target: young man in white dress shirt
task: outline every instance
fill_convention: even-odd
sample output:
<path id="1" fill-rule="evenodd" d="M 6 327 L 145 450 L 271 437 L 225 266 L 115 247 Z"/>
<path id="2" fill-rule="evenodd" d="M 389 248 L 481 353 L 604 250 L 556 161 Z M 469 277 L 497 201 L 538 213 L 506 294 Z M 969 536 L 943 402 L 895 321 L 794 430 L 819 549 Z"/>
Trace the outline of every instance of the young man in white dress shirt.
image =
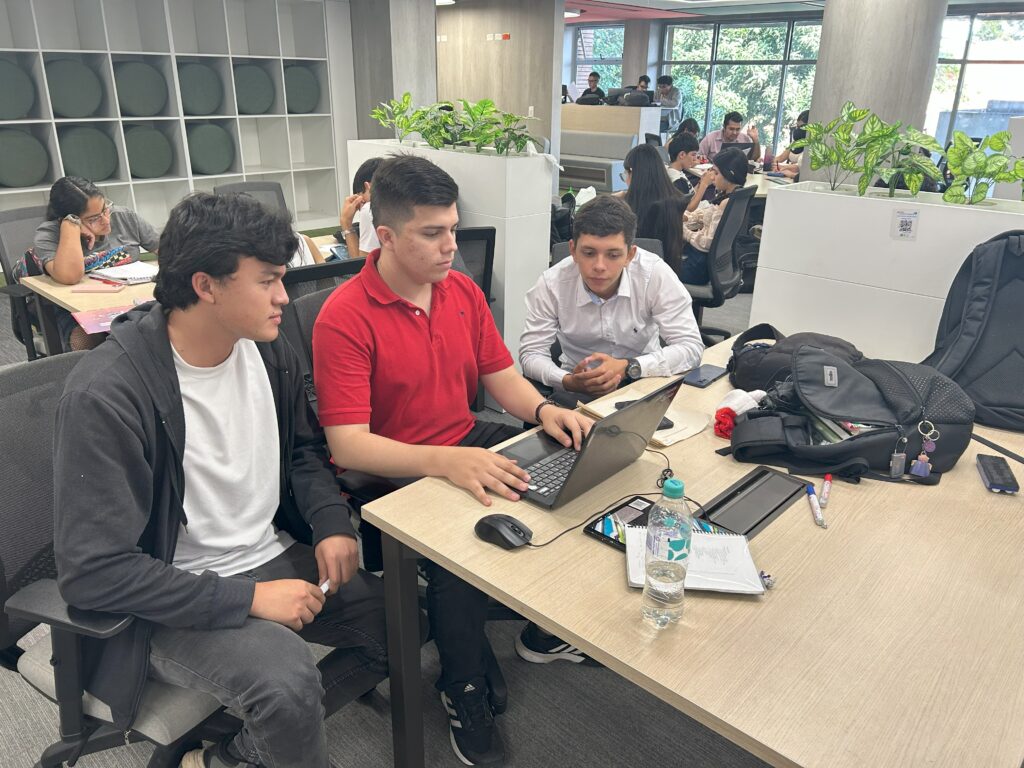
<path id="1" fill-rule="evenodd" d="M 660 257 L 633 245 L 637 218 L 625 202 L 612 196 L 600 196 L 577 210 L 570 247 L 571 259 L 566 259 L 546 270 L 527 294 L 527 318 L 520 342 L 519 357 L 525 376 L 570 399 L 588 400 L 608 393 L 623 384 L 647 376 L 667 376 L 683 372 L 699 365 L 704 347 L 692 310 L 691 297 L 668 265 Z M 562 348 L 560 362 L 553 361 L 549 349 L 556 339 Z"/>

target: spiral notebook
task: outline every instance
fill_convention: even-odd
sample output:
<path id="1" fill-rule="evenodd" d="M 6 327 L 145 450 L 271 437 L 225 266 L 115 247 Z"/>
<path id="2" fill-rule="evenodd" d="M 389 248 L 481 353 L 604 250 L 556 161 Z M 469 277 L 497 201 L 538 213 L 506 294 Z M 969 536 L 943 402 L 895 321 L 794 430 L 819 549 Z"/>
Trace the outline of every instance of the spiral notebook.
<path id="1" fill-rule="evenodd" d="M 764 588 L 750 552 L 746 537 L 735 534 L 708 533 L 693 531 L 685 585 L 685 589 L 717 591 L 744 594 L 763 594 Z M 627 526 L 625 530 L 627 571 L 627 582 L 630 587 L 643 588 L 645 577 L 646 526 Z"/>

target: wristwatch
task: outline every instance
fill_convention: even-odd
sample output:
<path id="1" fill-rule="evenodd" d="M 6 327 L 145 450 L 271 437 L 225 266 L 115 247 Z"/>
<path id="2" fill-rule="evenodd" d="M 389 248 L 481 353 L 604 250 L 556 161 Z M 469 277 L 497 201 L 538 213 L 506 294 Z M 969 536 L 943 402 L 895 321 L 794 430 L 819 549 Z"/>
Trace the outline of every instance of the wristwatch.
<path id="1" fill-rule="evenodd" d="M 627 360 L 626 377 L 629 381 L 636 381 L 642 377 L 642 371 L 641 366 L 637 359 L 633 358 Z"/>
<path id="2" fill-rule="evenodd" d="M 62 221 L 69 221 L 80 227 L 82 226 L 82 222 L 79 216 L 72 214 L 68 214 L 63 217 Z"/>

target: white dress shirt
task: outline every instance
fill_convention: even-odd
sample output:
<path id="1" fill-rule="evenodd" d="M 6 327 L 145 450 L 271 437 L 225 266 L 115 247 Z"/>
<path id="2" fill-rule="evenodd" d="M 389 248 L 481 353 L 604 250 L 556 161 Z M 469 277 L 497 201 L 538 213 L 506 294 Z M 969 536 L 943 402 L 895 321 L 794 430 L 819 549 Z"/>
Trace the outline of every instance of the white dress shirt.
<path id="1" fill-rule="evenodd" d="M 520 342 L 519 358 L 525 376 L 554 388 L 562 390 L 562 379 L 588 354 L 599 352 L 621 359 L 637 358 L 643 376 L 667 376 L 685 371 L 699 365 L 704 347 L 693 315 L 691 297 L 670 267 L 657 255 L 638 248 L 634 259 L 623 271 L 616 294 L 604 301 L 588 290 L 574 261 L 568 257 L 545 271 L 526 295 L 527 316 Z M 550 347 L 557 337 L 562 349 L 560 365 L 551 360 Z M 659 337 L 667 344 L 662 348 Z"/>

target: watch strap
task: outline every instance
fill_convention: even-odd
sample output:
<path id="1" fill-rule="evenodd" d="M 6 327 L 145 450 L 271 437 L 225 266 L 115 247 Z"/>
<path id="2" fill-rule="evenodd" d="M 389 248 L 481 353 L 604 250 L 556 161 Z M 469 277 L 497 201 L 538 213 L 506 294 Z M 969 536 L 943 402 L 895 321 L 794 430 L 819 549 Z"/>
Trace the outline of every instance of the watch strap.
<path id="1" fill-rule="evenodd" d="M 553 399 L 549 398 L 544 398 L 537 406 L 535 410 L 534 417 L 534 421 L 537 425 L 541 423 L 540 412 L 543 407 L 547 405 L 557 405 Z"/>

